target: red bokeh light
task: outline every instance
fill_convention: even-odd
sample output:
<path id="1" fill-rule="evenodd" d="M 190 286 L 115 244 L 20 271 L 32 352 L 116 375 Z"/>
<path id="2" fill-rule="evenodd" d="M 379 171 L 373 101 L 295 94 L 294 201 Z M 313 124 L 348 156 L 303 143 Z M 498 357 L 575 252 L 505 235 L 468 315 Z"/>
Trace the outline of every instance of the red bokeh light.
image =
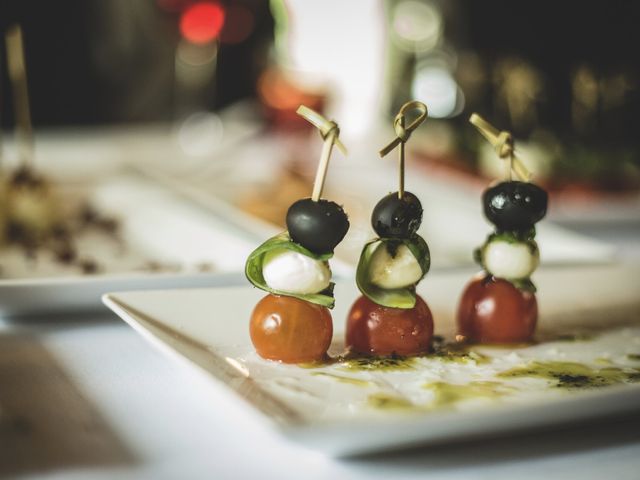
<path id="1" fill-rule="evenodd" d="M 183 37 L 188 41 L 195 44 L 204 44 L 212 41 L 218 37 L 224 24 L 225 18 L 225 12 L 222 6 L 217 3 L 207 2 L 198 2 L 189 6 L 182 14 L 180 20 L 180 30 Z"/>

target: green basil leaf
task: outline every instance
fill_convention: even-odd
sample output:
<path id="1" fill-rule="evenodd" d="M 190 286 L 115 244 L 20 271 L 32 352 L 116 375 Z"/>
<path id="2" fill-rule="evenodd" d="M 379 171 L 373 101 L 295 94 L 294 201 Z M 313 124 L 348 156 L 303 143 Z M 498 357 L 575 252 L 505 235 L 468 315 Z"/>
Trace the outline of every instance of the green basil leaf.
<path id="1" fill-rule="evenodd" d="M 520 290 L 532 293 L 536 293 L 537 289 L 535 285 L 530 278 L 524 278 L 522 279 L 505 279 L 508 281 L 514 285 L 514 286 Z"/>
<path id="2" fill-rule="evenodd" d="M 252 252 L 248 258 L 245 267 L 245 274 L 248 280 L 256 287 L 273 294 L 288 296 L 293 297 L 330 308 L 334 307 L 335 301 L 333 295 L 333 283 L 330 284 L 328 288 L 321 292 L 312 294 L 296 294 L 272 289 L 267 285 L 262 272 L 265 255 L 272 250 L 283 249 L 296 252 L 319 261 L 328 261 L 333 255 L 332 253 L 316 254 L 291 240 L 286 231 L 266 241 Z"/>
<path id="3" fill-rule="evenodd" d="M 402 241 L 412 253 L 420 265 L 422 272 L 422 276 L 420 280 L 427 274 L 430 268 L 430 252 L 427 244 L 423 238 L 417 234 L 410 238 Z"/>
<path id="4" fill-rule="evenodd" d="M 415 286 L 426 274 L 430 267 L 430 253 L 426 243 L 419 235 L 415 235 L 409 239 L 376 239 L 370 242 L 365 245 L 361 254 L 356 274 L 356 282 L 360 291 L 371 300 L 376 303 L 385 307 L 409 309 L 414 307 L 416 302 Z M 388 244 L 392 244 L 395 242 L 399 242 L 406 245 L 418 262 L 422 271 L 422 277 L 414 284 L 406 287 L 393 289 L 384 289 L 376 285 L 371 282 L 370 268 L 371 258 L 378 248 L 387 248 Z"/>
<path id="5" fill-rule="evenodd" d="M 494 239 L 497 239 L 505 241 L 509 243 L 515 243 L 533 241 L 536 235 L 536 230 L 534 225 L 529 230 L 523 231 L 517 231 L 499 230 L 493 233 L 488 236 L 487 241 L 490 241 Z"/>

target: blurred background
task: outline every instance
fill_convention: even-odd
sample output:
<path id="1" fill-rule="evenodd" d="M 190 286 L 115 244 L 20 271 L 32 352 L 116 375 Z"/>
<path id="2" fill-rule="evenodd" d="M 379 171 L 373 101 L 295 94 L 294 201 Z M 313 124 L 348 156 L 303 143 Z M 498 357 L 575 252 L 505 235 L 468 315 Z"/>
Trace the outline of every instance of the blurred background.
<path id="1" fill-rule="evenodd" d="M 482 222 L 479 195 L 489 182 L 501 175 L 502 165 L 489 144 L 467 123 L 470 113 L 478 112 L 499 128 L 513 132 L 522 159 L 552 196 L 548 224 L 565 228 L 549 232 L 549 260 L 610 258 L 612 254 L 640 258 L 640 154 L 637 119 L 640 113 L 639 2 L 619 0 L 510 2 L 505 0 L 321 0 L 205 0 L 61 0 L 54 2 L 4 0 L 0 5 L 0 23 L 4 32 L 13 24 L 22 25 L 37 166 L 65 181 L 94 164 L 137 166 L 138 172 L 206 208 L 235 227 L 261 237 L 283 222 L 289 203 L 309 194 L 321 142 L 314 128 L 294 112 L 303 103 L 338 121 L 350 157 L 335 153 L 325 195 L 344 203 L 354 225 L 340 257 L 352 264 L 364 240 L 372 234 L 367 222 L 370 208 L 381 196 L 396 189 L 394 155 L 380 160 L 376 151 L 393 138 L 392 119 L 402 103 L 415 98 L 429 105 L 429 119 L 410 140 L 407 188 L 423 197 L 426 235 L 442 253 L 443 266 L 470 263 L 472 246 L 480 244 L 491 228 Z M 3 58 L 0 97 L 6 163 L 12 166 L 12 138 L 17 122 L 15 89 Z M 589 243 L 571 231 L 611 245 Z M 576 255 L 576 244 L 586 249 Z"/>

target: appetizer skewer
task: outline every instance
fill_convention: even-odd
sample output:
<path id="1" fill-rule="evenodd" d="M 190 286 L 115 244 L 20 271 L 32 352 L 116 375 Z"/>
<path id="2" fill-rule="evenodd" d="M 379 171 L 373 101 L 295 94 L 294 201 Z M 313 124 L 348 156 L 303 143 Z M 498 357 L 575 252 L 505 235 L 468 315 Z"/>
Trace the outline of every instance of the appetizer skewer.
<path id="1" fill-rule="evenodd" d="M 395 139 L 379 152 L 382 158 L 399 145 L 399 189 L 381 199 L 372 212 L 372 226 L 378 237 L 365 245 L 360 258 L 356 275 L 357 286 L 363 295 L 355 301 L 348 316 L 346 334 L 346 345 L 352 352 L 368 355 L 415 355 L 429 350 L 433 331 L 432 315 L 426 303 L 415 291 L 416 286 L 428 272 L 430 265 L 429 249 L 424 239 L 416 233 L 421 224 L 423 211 L 420 201 L 413 193 L 404 190 L 404 146 L 411 134 L 427 117 L 427 106 L 420 102 L 414 101 L 404 104 L 394 120 Z M 406 127 L 405 117 L 409 111 L 416 111 L 419 115 Z"/>
<path id="2" fill-rule="evenodd" d="M 268 240 L 251 253 L 246 263 L 245 272 L 248 279 L 253 285 L 269 293 L 255 306 L 250 323 L 250 336 L 257 353 L 264 358 L 289 363 L 310 362 L 324 359 L 333 335 L 332 317 L 329 311 L 334 306 L 333 287 L 329 262 L 335 248 L 345 236 L 349 227 L 348 218 L 341 206 L 334 202 L 321 198 L 331 153 L 335 144 L 346 155 L 346 149 L 339 139 L 339 125 L 302 105 L 297 112 L 320 130 L 324 143 L 311 197 L 293 202 L 286 215 L 287 231 Z"/>
<path id="3" fill-rule="evenodd" d="M 117 235 L 118 223 L 115 219 L 99 214 L 87 202 L 77 206 L 72 202 L 65 202 L 56 185 L 36 168 L 33 128 L 31 120 L 26 59 L 21 25 L 11 25 L 4 34 L 7 69 L 12 94 L 15 128 L 15 147 L 18 159 L 18 166 L 8 173 L 0 172 L 0 243 L 22 248 L 28 261 L 30 271 L 35 271 L 38 258 L 44 252 L 44 265 L 47 265 L 47 256 L 63 267 L 74 267 L 84 274 L 92 274 L 102 269 L 94 259 L 78 253 L 78 236 L 90 229 L 98 229 L 109 241 L 121 242 Z"/>
<path id="4" fill-rule="evenodd" d="M 531 341 L 536 326 L 538 311 L 534 285 L 529 278 L 539 264 L 539 252 L 535 237 L 535 224 L 546 215 L 548 196 L 542 188 L 528 181 L 530 174 L 515 154 L 513 140 L 510 133 L 504 131 L 500 132 L 478 115 L 474 113 L 469 120 L 494 147 L 499 157 L 505 161 L 505 177 L 503 181 L 492 186 L 483 193 L 482 200 L 485 217 L 497 228 L 474 254 L 475 260 L 484 268 L 467 286 L 462 296 L 457 315 L 459 340 L 483 343 L 514 343 Z M 520 180 L 513 180 L 514 173 Z"/>
<path id="5" fill-rule="evenodd" d="M 34 154 L 32 125 L 30 113 L 28 87 L 22 30 L 19 25 L 14 25 L 6 30 L 5 38 L 7 61 L 7 69 L 11 85 L 16 126 L 16 143 L 19 155 L 20 165 L 5 181 L 3 200 L 6 207 L 8 241 L 17 241 L 32 245 L 40 243 L 51 235 L 57 220 L 58 201 L 53 195 L 48 181 L 36 172 L 33 165 Z"/>

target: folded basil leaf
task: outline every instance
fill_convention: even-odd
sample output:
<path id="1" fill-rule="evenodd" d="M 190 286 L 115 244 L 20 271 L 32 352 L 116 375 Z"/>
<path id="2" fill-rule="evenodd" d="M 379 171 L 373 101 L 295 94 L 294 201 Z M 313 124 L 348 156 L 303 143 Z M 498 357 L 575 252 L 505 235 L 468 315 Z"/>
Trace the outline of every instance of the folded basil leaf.
<path id="1" fill-rule="evenodd" d="M 318 254 L 312 252 L 291 240 L 288 233 L 286 231 L 266 241 L 252 252 L 248 258 L 245 267 L 245 274 L 248 280 L 255 286 L 270 293 L 298 298 L 298 299 L 330 308 L 333 308 L 335 301 L 333 295 L 333 290 L 334 284 L 332 283 L 326 289 L 321 292 L 312 294 L 299 294 L 280 291 L 270 288 L 266 283 L 263 276 L 263 266 L 265 255 L 272 250 L 281 249 L 292 251 L 320 261 L 328 261 L 333 255 L 332 253 Z"/>
<path id="2" fill-rule="evenodd" d="M 530 278 L 525 278 L 521 279 L 504 279 L 511 283 L 517 288 L 522 291 L 532 293 L 536 293 L 537 289 L 535 285 Z"/>
<path id="3" fill-rule="evenodd" d="M 499 230 L 495 232 L 490 234 L 487 238 L 487 242 L 494 240 L 501 240 L 510 243 L 528 242 L 534 240 L 536 235 L 536 230 L 534 226 L 529 229 L 524 231 L 515 231 Z"/>
<path id="4" fill-rule="evenodd" d="M 365 245 L 361 254 L 356 274 L 356 282 L 359 289 L 364 295 L 374 302 L 385 307 L 408 309 L 414 308 L 416 301 L 415 285 L 425 276 L 430 267 L 430 252 L 426 243 L 418 234 L 408 239 L 389 239 L 385 238 L 373 240 Z M 372 283 L 370 271 L 372 257 L 378 248 L 388 248 L 392 251 L 396 250 L 400 244 L 406 245 L 418 262 L 422 272 L 422 276 L 415 284 L 400 288 L 384 289 Z"/>

